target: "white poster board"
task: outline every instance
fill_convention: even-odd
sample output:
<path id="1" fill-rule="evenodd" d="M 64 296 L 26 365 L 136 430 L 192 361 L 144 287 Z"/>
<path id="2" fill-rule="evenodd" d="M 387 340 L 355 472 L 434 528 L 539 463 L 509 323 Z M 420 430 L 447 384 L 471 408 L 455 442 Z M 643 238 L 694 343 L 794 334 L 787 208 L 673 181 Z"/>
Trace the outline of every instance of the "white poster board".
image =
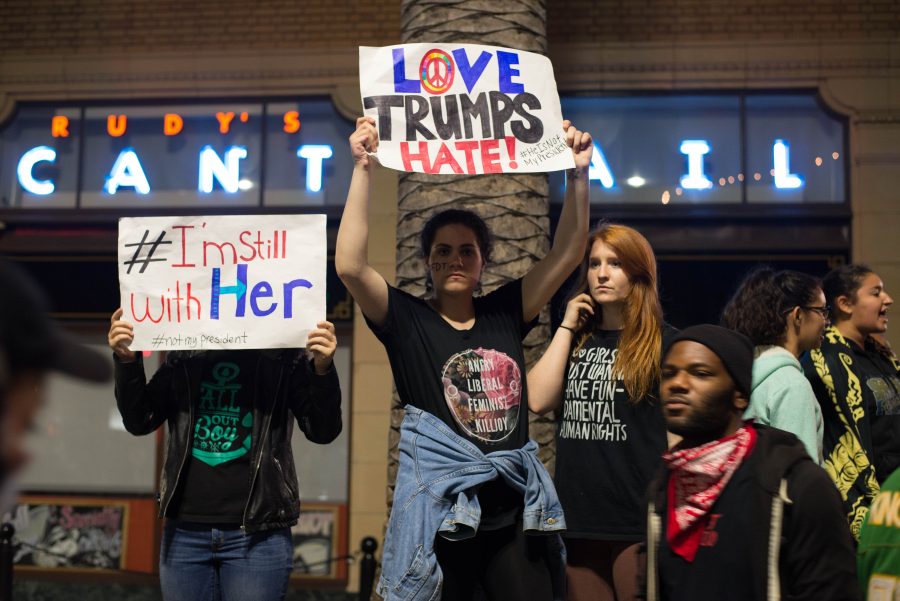
<path id="1" fill-rule="evenodd" d="M 119 222 L 118 269 L 123 319 L 134 324 L 134 340 L 130 350 L 152 350 L 248 349 L 304 347 L 308 333 L 326 314 L 326 270 L 327 260 L 326 215 L 260 215 L 256 216 L 204 216 L 122 218 Z"/>
<path id="2" fill-rule="evenodd" d="M 551 62 L 547 57 L 526 51 L 471 44 L 426 44 L 421 43 L 381 47 L 360 47 L 360 87 L 365 115 L 375 117 L 380 142 L 375 156 L 381 164 L 396 170 L 448 174 L 514 173 L 555 171 L 574 167 L 574 160 L 563 135 L 561 109 Z"/>

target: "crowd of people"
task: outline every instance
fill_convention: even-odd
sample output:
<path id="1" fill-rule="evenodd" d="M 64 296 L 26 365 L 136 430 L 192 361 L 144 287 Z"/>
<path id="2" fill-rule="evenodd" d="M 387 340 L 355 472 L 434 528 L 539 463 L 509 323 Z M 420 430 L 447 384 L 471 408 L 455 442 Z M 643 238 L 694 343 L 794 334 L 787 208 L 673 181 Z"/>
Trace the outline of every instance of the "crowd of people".
<path id="1" fill-rule="evenodd" d="M 900 364 L 884 339 L 891 300 L 878 273 L 859 263 L 837 267 L 821 280 L 807 274 L 761 267 L 747 275 L 721 313 L 721 322 L 676 329 L 666 323 L 660 304 L 655 254 L 648 240 L 632 227 L 605 223 L 589 233 L 589 169 L 593 147 L 591 136 L 567 121 L 562 126 L 576 167 L 567 173 L 565 200 L 552 247 L 524 276 L 483 294 L 480 281 L 492 254 L 492 233 L 484 220 L 472 211 L 451 208 L 432 215 L 420 234 L 428 294 L 421 299 L 391 285 L 368 261 L 370 183 L 379 141 L 374 119 L 362 116 L 349 140 L 354 169 L 336 243 L 335 268 L 388 355 L 399 397 L 406 409 L 400 437 L 400 460 L 377 592 L 386 600 L 624 600 L 893 599 L 899 594 L 900 521 L 894 500 L 900 487 Z M 107 342 L 114 355 L 115 397 L 127 431 L 142 436 L 168 424 L 167 450 L 160 480 L 160 516 L 167 518 L 160 554 L 160 575 L 165 599 L 281 599 L 285 596 L 292 557 L 289 528 L 299 517 L 299 491 L 289 442 L 294 422 L 312 442 L 328 443 L 341 432 L 341 395 L 332 361 L 336 346 L 333 324 L 322 322 L 310 333 L 305 350 L 172 352 L 148 380 L 140 354 L 129 349 L 134 330 L 118 310 L 112 315 Z M 21 306 L 40 307 L 29 283 L 4 265 L 0 339 L 0 383 L 3 432 L 0 477 L 5 486 L 23 463 L 20 439 L 32 417 L 44 371 L 57 368 L 94 381 L 105 377 L 106 364 L 63 337 L 33 308 L 31 321 L 10 318 Z M 561 319 L 543 356 L 527 371 L 522 342 L 540 312 L 575 270 L 579 271 Z M 551 478 L 528 435 L 528 411 L 556 416 L 556 474 Z M 227 445 L 206 446 L 200 434 L 204 421 L 226 410 L 236 423 Z M 11 299 L 8 290 L 23 290 L 28 299 Z"/>
<path id="2" fill-rule="evenodd" d="M 861 264 L 838 267 L 821 280 L 807 274 L 761 267 L 748 274 L 722 312 L 721 325 L 695 325 L 679 332 L 665 322 L 659 299 L 655 257 L 649 242 L 632 227 L 607 223 L 588 233 L 586 171 L 591 155 L 590 136 L 565 121 L 563 127 L 577 167 L 567 175 L 565 204 L 550 253 L 521 278 L 482 295 L 480 279 L 491 256 L 491 231 L 474 212 L 452 209 L 436 213 L 422 229 L 421 252 L 426 264 L 427 297 L 419 299 L 388 284 L 367 261 L 369 184 L 379 141 L 372 118 L 360 118 L 350 142 L 355 167 L 336 245 L 336 268 L 378 339 L 385 345 L 406 416 L 401 428 L 399 471 L 377 591 L 386 599 L 568 599 L 572 600 L 689 599 L 856 599 L 870 591 L 868 581 L 858 583 L 855 554 L 863 523 L 880 485 L 895 470 L 900 429 L 898 362 L 883 339 L 891 300 L 877 274 Z M 543 356 L 525 374 L 521 342 L 539 311 L 580 262 L 580 271 L 561 320 Z M 555 475 L 551 482 L 527 437 L 525 407 L 536 413 L 554 412 L 557 425 Z"/>

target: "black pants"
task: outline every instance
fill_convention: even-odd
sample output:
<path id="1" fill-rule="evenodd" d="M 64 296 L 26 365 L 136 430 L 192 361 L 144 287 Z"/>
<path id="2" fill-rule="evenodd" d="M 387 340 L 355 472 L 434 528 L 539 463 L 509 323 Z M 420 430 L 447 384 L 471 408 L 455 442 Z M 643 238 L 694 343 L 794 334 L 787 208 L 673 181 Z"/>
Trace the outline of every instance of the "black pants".
<path id="1" fill-rule="evenodd" d="M 438 535 L 435 541 L 436 556 L 443 573 L 442 601 L 469 601 L 486 598 L 491 601 L 552 601 L 551 575 L 548 567 L 546 538 L 542 536 L 526 536 L 519 524 L 496 530 L 480 531 L 475 537 L 460 541 L 449 541 Z"/>

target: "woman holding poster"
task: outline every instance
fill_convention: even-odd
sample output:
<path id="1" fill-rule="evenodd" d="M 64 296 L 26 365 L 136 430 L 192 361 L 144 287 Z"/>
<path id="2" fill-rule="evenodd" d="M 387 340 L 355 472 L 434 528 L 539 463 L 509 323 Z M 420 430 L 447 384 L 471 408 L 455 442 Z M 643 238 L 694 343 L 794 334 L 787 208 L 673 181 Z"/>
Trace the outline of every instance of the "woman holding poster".
<path id="1" fill-rule="evenodd" d="M 114 354 L 116 403 L 128 433 L 146 436 L 168 423 L 168 444 L 160 479 L 159 514 L 166 519 L 160 551 L 160 583 L 164 601 L 193 601 L 234 600 L 279 601 L 285 597 L 293 564 L 291 529 L 300 516 L 300 498 L 291 445 L 294 419 L 308 440 L 322 445 L 333 441 L 342 430 L 340 385 L 332 361 L 337 345 L 333 324 L 322 320 L 308 335 L 306 347 L 310 357 L 295 349 L 172 351 L 148 382 L 145 375 L 142 353 L 128 350 L 134 338 L 134 325 L 122 319 L 122 308 L 113 313 L 107 341 Z"/>
<path id="2" fill-rule="evenodd" d="M 528 371 L 529 409 L 540 414 L 557 410 L 556 467 L 555 481 L 568 523 L 566 536 L 569 600 L 626 601 L 637 597 L 638 545 L 645 532 L 644 499 L 650 479 L 666 446 L 666 429 L 656 394 L 663 338 L 676 332 L 664 323 L 657 288 L 656 260 L 650 244 L 638 231 L 624 225 L 605 224 L 591 234 L 578 279 L 562 321 L 543 357 Z"/>
<path id="3" fill-rule="evenodd" d="M 355 166 L 336 244 L 336 270 L 365 315 L 367 322 L 388 352 L 398 393 L 407 410 L 401 429 L 400 458 L 393 508 L 386 537 L 378 592 L 386 599 L 472 599 L 480 586 L 489 599 L 509 601 L 562 598 L 553 575 L 561 575 L 560 547 L 552 547 L 565 523 L 551 482 L 528 440 L 527 389 L 525 385 L 522 341 L 541 309 L 576 266 L 583 253 L 588 227 L 588 169 L 593 145 L 590 136 L 564 121 L 565 137 L 577 167 L 568 173 L 566 199 L 552 249 L 527 275 L 483 296 L 478 295 L 483 272 L 491 253 L 491 234 L 485 222 L 471 211 L 451 210 L 435 214 L 423 228 L 420 248 L 427 261 L 428 298 L 419 299 L 390 285 L 368 262 L 368 209 L 372 158 L 379 142 L 374 119 L 362 116 L 349 140 Z M 527 536 L 542 533 L 555 536 Z"/>

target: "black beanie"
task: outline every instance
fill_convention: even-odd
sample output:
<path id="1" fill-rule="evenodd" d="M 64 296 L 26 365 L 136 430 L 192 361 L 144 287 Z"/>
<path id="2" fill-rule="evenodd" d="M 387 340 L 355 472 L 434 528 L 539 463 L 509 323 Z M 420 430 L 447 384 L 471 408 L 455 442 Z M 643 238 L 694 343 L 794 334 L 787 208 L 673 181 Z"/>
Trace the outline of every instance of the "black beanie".
<path id="1" fill-rule="evenodd" d="M 697 342 L 707 347 L 718 356 L 736 384 L 737 389 L 743 393 L 749 399 L 751 390 L 752 374 L 752 367 L 754 355 L 754 347 L 749 338 L 737 332 L 719 326 L 708 324 L 701 324 L 686 328 L 670 339 L 663 354 L 663 359 L 667 355 L 672 346 L 677 342 L 687 340 Z"/>

